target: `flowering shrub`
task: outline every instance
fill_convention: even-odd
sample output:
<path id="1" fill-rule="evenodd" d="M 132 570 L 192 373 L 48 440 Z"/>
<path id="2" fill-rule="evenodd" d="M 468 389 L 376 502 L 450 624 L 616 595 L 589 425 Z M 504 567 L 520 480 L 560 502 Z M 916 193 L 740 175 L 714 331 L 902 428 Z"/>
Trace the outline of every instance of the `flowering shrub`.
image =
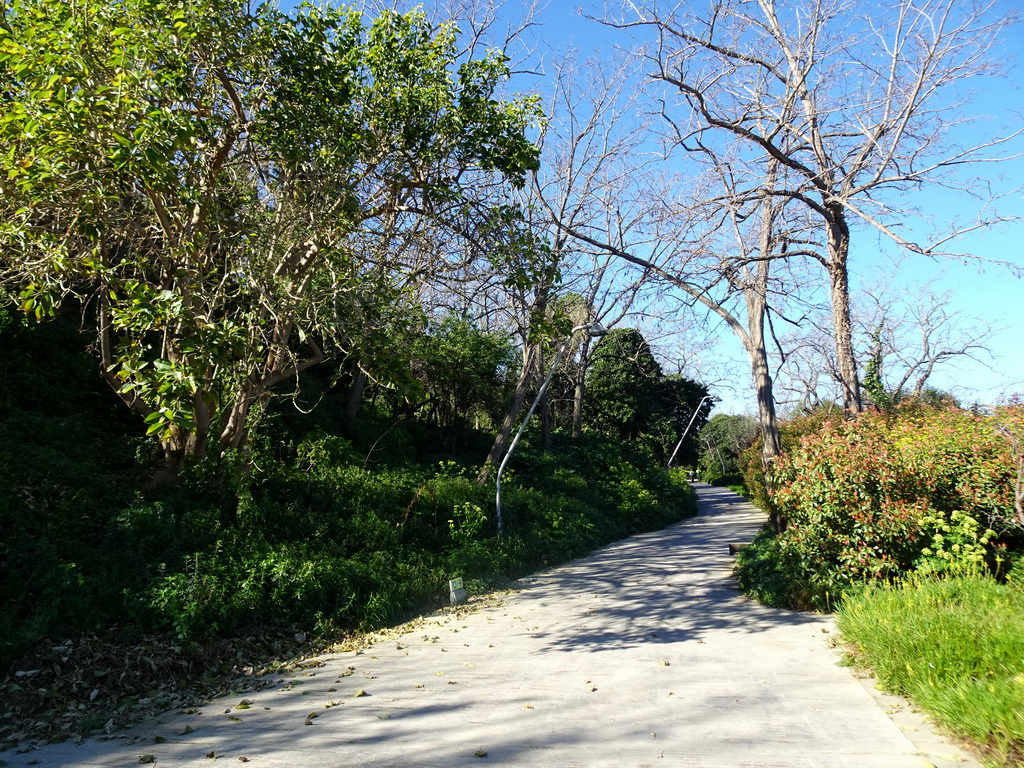
<path id="1" fill-rule="evenodd" d="M 788 524 L 776 543 L 779 556 L 796 582 L 813 585 L 813 594 L 800 601 L 826 608 L 849 584 L 869 579 L 889 579 L 911 568 L 976 570 L 993 560 L 1002 536 L 1020 527 L 1016 519 L 1015 494 L 1018 470 L 1011 441 L 1004 436 L 1007 423 L 1019 424 L 1024 407 L 1012 404 L 991 417 L 957 409 L 936 409 L 912 402 L 900 406 L 894 414 L 867 413 L 852 421 L 820 421 L 820 430 L 806 435 L 778 461 L 769 479 L 771 500 Z"/>
<path id="2" fill-rule="evenodd" d="M 773 501 L 767 485 L 762 460 L 762 439 L 759 432 L 752 443 L 741 453 L 738 460 L 743 477 L 743 484 L 747 489 L 749 499 L 766 512 L 778 512 L 773 505 Z M 797 447 L 803 437 L 816 434 L 829 424 L 843 421 L 843 411 L 837 407 L 824 407 L 804 416 L 779 423 L 780 440 L 783 452 L 788 452 Z"/>

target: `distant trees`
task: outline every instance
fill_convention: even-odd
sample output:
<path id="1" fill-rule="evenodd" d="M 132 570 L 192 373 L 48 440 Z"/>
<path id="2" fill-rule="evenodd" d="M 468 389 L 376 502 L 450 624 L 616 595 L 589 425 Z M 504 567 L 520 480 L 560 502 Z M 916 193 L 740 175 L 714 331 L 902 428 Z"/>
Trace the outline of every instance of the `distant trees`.
<path id="1" fill-rule="evenodd" d="M 759 433 L 759 427 L 756 419 L 746 415 L 716 414 L 704 425 L 699 434 L 700 450 L 698 465 L 702 478 L 708 481 L 732 475 L 742 475 L 742 470 L 738 460 L 741 453 L 752 444 Z"/>
<path id="2" fill-rule="evenodd" d="M 991 356 L 986 342 L 993 329 L 984 319 L 968 317 L 953 307 L 953 297 L 948 293 L 933 291 L 926 281 L 912 295 L 887 285 L 860 290 L 852 305 L 855 352 L 861 373 L 860 382 L 871 404 L 886 409 L 905 397 L 935 397 L 934 378 L 936 374 L 948 373 L 965 360 L 983 360 Z M 780 380 L 791 401 L 807 409 L 838 398 L 840 391 L 828 317 L 818 312 L 809 312 L 800 327 L 779 339 L 787 352 L 780 368 Z"/>
<path id="3" fill-rule="evenodd" d="M 597 344 L 588 374 L 589 406 L 584 415 L 584 424 L 624 439 L 636 439 L 651 428 L 653 422 L 662 415 L 658 394 L 662 378 L 662 370 L 640 332 L 634 329 L 617 329 L 612 331 Z"/>
<path id="4" fill-rule="evenodd" d="M 645 445 L 663 462 L 707 391 L 702 385 L 677 376 L 665 376 L 642 334 L 635 329 L 614 329 L 596 345 L 587 376 L 588 397 L 584 408 L 583 421 L 585 427 L 623 439 L 635 441 Z M 700 428 L 707 416 L 700 414 L 694 429 Z M 684 464 L 691 447 L 678 458 Z"/>

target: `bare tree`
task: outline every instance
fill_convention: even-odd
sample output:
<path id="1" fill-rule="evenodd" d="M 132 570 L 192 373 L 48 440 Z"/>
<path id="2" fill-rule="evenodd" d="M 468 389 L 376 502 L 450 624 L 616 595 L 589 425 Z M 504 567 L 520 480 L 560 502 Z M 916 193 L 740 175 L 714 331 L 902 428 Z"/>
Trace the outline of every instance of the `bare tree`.
<path id="1" fill-rule="evenodd" d="M 692 304 L 700 304 L 722 319 L 741 341 L 749 356 L 763 437 L 763 459 L 769 464 L 781 451 L 776 422 L 772 383 L 765 340 L 766 322 L 773 298 L 781 293 L 771 282 L 771 264 L 787 260 L 786 245 L 791 239 L 783 204 L 770 194 L 750 194 L 735 187 L 711 199 L 729 202 L 715 209 L 703 204 L 704 196 L 697 202 L 672 201 L 658 189 L 646 202 L 642 214 L 628 220 L 620 215 L 613 227 L 598 228 L 591 223 L 559 223 L 573 237 L 638 266 L 654 278 L 684 293 Z M 715 216 L 708 216 L 708 210 L 715 210 Z"/>
<path id="2" fill-rule="evenodd" d="M 538 143 L 546 161 L 535 175 L 527 206 L 539 210 L 561 267 L 561 293 L 574 327 L 596 322 L 605 328 L 612 328 L 642 305 L 652 287 L 647 273 L 605 251 L 570 236 L 565 227 L 600 220 L 607 222 L 610 210 L 618 203 L 625 176 L 636 163 L 638 142 L 646 130 L 636 102 L 637 95 L 631 86 L 636 74 L 636 62 L 621 56 L 606 57 L 600 66 L 596 61 L 580 63 L 574 54 L 556 56 L 550 64 L 551 86 L 544 110 L 549 118 Z M 566 357 L 572 380 L 572 435 L 581 434 L 586 377 L 593 339 L 584 333 L 576 339 L 570 339 Z"/>
<path id="3" fill-rule="evenodd" d="M 950 292 L 935 293 L 927 285 L 910 295 L 906 294 L 894 300 L 883 291 L 865 293 L 865 302 L 869 307 L 865 319 L 861 322 L 860 337 L 870 341 L 872 347 L 866 350 L 865 358 L 879 359 L 883 385 L 887 391 L 896 395 L 921 396 L 936 370 L 968 359 L 978 361 L 992 357 L 986 342 L 994 331 L 990 323 L 980 318 L 970 318 L 951 307 L 953 297 Z"/>
<path id="4" fill-rule="evenodd" d="M 604 23 L 654 34 L 645 54 L 653 81 L 667 87 L 663 111 L 680 146 L 697 152 L 734 143 L 749 166 L 772 180 L 771 195 L 803 205 L 821 224 L 821 247 L 804 250 L 828 271 L 836 363 L 847 413 L 862 409 L 852 337 L 849 279 L 850 244 L 855 223 L 872 227 L 906 251 L 931 256 L 951 254 L 944 246 L 958 235 L 992 222 L 983 220 L 947 227 L 923 246 L 901 228 L 912 212 L 895 194 L 915 191 L 927 182 L 956 186 L 976 196 L 988 188 L 960 175 L 965 165 L 997 161 L 999 146 L 1017 134 L 963 145 L 956 140 L 976 120 L 966 108 L 965 81 L 999 72 L 1000 63 L 992 56 L 999 33 L 1016 17 L 997 15 L 991 4 L 951 0 L 905 0 L 868 9 L 850 0 L 820 0 L 801 2 L 711 0 L 705 5 L 652 2 L 628 2 L 626 11 Z"/>
<path id="5" fill-rule="evenodd" d="M 791 213 L 797 208 L 785 198 L 766 192 L 765 179 L 755 175 L 727 149 L 722 154 L 706 146 L 692 158 L 700 161 L 700 172 L 694 177 L 668 171 L 655 133 L 632 112 L 642 108 L 633 90 L 627 100 L 603 84 L 629 82 L 629 68 L 601 80 L 604 65 L 593 65 L 595 73 L 582 92 L 573 90 L 573 82 L 566 76 L 562 112 L 551 119 L 564 127 L 566 152 L 556 176 L 562 183 L 540 189 L 545 207 L 560 231 L 580 249 L 608 253 L 637 268 L 649 279 L 682 292 L 690 305 L 701 305 L 719 317 L 736 333 L 748 352 L 762 426 L 765 463 L 770 463 L 780 451 L 765 336 L 769 307 L 783 295 L 795 293 L 791 279 L 783 286 L 771 279 L 772 264 L 786 261 L 807 241 L 806 222 Z"/>
<path id="6" fill-rule="evenodd" d="M 865 377 L 861 384 L 870 391 L 877 406 L 879 397 L 896 400 L 908 396 L 921 396 L 930 385 L 935 374 L 966 360 L 981 361 L 992 357 L 986 342 L 995 330 L 987 320 L 968 316 L 952 307 L 953 297 L 950 292 L 935 292 L 930 281 L 911 292 L 885 285 L 865 289 L 855 294 L 851 313 L 858 367 L 876 377 L 877 381 L 869 387 Z M 799 330 L 779 339 L 779 349 L 784 351 L 779 372 L 785 388 L 797 396 L 800 405 L 811 408 L 833 400 L 840 394 L 840 377 L 830 338 L 829 316 L 810 312 Z"/>

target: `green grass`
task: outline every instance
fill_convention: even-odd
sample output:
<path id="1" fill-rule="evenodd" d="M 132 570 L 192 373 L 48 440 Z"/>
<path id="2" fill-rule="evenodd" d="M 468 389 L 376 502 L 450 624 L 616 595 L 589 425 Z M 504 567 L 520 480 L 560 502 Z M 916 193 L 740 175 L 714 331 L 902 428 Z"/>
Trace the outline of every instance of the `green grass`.
<path id="1" fill-rule="evenodd" d="M 1024 590 L 984 577 L 960 577 L 943 580 L 915 577 L 898 586 L 876 586 L 847 598 L 838 614 L 838 624 L 844 640 L 850 644 L 851 661 L 871 670 L 885 689 L 909 697 L 942 725 L 980 747 L 994 766 L 1018 766 L 1024 764 Z"/>

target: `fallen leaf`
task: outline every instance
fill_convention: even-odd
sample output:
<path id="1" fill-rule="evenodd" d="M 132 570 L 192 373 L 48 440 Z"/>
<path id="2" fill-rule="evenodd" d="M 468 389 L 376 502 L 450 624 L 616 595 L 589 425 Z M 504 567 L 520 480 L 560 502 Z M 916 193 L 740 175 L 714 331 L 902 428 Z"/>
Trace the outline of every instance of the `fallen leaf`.
<path id="1" fill-rule="evenodd" d="M 139 756 L 138 762 L 142 764 L 146 764 L 155 763 L 156 759 L 154 755 L 150 754 L 144 754 Z"/>
<path id="2" fill-rule="evenodd" d="M 488 753 L 482 749 L 478 749 L 473 755 L 479 758 L 487 757 Z"/>
<path id="3" fill-rule="evenodd" d="M 152 741 L 153 739 L 153 742 L 158 744 L 166 742 L 168 740 L 164 737 L 159 735 L 154 735 Z"/>
<path id="4" fill-rule="evenodd" d="M 659 662 L 661 666 L 670 666 L 670 661 L 668 660 L 664 660 L 664 659 Z"/>
<path id="5" fill-rule="evenodd" d="M 186 725 L 184 730 L 182 731 L 180 735 L 187 735 L 192 733 L 194 729 L 191 725 Z"/>
<path id="6" fill-rule="evenodd" d="M 207 759 L 217 759 L 218 755 L 217 757 L 215 750 L 206 754 Z"/>
<path id="7" fill-rule="evenodd" d="M 366 691 L 362 689 L 358 689 L 353 693 L 353 697 L 364 697 L 369 695 Z"/>
<path id="8" fill-rule="evenodd" d="M 248 757 L 244 756 L 239 756 L 238 759 L 241 762 L 248 762 L 250 761 Z"/>

